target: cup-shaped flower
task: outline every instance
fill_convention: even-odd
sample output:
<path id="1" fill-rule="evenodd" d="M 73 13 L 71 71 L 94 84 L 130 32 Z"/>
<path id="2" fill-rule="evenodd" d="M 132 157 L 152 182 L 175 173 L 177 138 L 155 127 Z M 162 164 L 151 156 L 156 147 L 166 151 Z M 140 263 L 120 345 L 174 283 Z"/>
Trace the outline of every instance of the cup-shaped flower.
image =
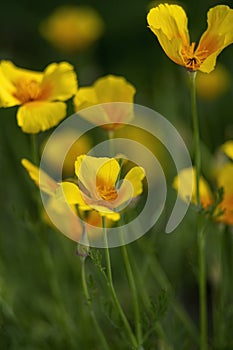
<path id="1" fill-rule="evenodd" d="M 51 128 L 57 125 L 66 115 L 66 106 L 65 101 L 73 96 L 77 91 L 77 78 L 72 65 L 66 62 L 56 63 L 51 64 L 42 72 L 32 71 L 16 67 L 11 61 L 0 61 L 0 107 L 6 107 L 19 106 L 17 113 L 17 122 L 24 132 L 29 133 L 37 133 Z"/>
<path id="2" fill-rule="evenodd" d="M 50 223 L 54 223 L 56 227 L 69 238 L 75 241 L 79 241 L 83 234 L 84 229 L 83 225 L 76 214 L 76 208 L 72 205 L 68 205 L 66 201 L 62 200 L 62 198 L 58 198 L 56 194 L 59 189 L 61 184 L 52 179 L 49 175 L 26 159 L 22 159 L 21 163 L 27 171 L 30 177 L 40 189 L 42 191 L 48 195 L 48 199 L 46 203 L 46 212 L 49 213 L 49 221 L 46 215 L 46 221 Z M 45 217 L 44 212 L 42 217 Z"/>
<path id="3" fill-rule="evenodd" d="M 78 179 L 78 184 L 63 182 L 60 189 L 64 192 L 59 194 L 64 195 L 69 204 L 77 204 L 81 210 L 94 210 L 98 211 L 100 215 L 117 222 L 120 218 L 120 211 L 134 198 L 141 194 L 143 190 L 142 180 L 144 179 L 145 175 L 143 168 L 136 166 L 131 169 L 121 181 L 119 177 L 121 169 L 117 160 L 113 158 L 99 158 L 83 155 L 78 157 L 75 163 L 75 172 Z"/>
<path id="4" fill-rule="evenodd" d="M 186 168 L 181 170 L 175 178 L 173 182 L 173 186 L 176 191 L 180 190 L 179 191 L 179 195 L 183 201 L 191 200 L 191 204 L 192 203 L 196 205 L 196 180 L 195 182 L 196 176 L 196 172 L 195 168 L 190 167 L 192 168 Z M 212 204 L 213 199 L 212 198 L 212 194 L 209 186 L 205 179 L 201 176 L 199 184 L 200 197 L 200 201 L 204 209 L 205 208 Z M 192 192 L 190 194 L 190 188 L 192 188 Z"/>
<path id="5" fill-rule="evenodd" d="M 104 26 L 103 21 L 97 12 L 93 8 L 85 6 L 60 6 L 46 19 L 41 24 L 39 29 L 42 36 L 46 39 L 55 47 L 63 51 L 71 53 L 77 50 L 82 51 L 86 49 L 99 39 L 103 32 Z"/>
<path id="6" fill-rule="evenodd" d="M 121 123 L 125 123 L 129 121 L 133 118 L 133 108 L 134 96 L 137 89 L 123 77 L 111 75 L 107 75 L 96 80 L 92 86 L 80 88 L 74 98 L 74 106 L 76 111 L 83 117 L 87 119 L 93 124 L 101 126 L 106 129 L 111 130 L 115 129 L 121 126 Z M 80 112 L 85 108 L 101 104 L 100 109 L 96 111 L 96 113 L 85 111 L 84 113 Z M 127 104 L 111 104 L 111 102 L 127 102 Z"/>
<path id="7" fill-rule="evenodd" d="M 199 70 L 206 73 L 210 73 L 215 67 L 217 57 L 225 47 L 233 43 L 233 10 L 225 5 L 218 5 L 212 8 L 208 11 L 207 18 L 208 27 L 201 37 L 197 48 L 195 42 L 190 43 L 190 39 L 187 24 L 188 26 L 188 20 L 185 12 L 181 6 L 165 4 L 161 4 L 151 9 L 147 16 L 147 21 L 152 32 L 156 35 L 161 46 L 169 58 L 176 63 L 185 67 L 190 71 L 195 71 Z"/>

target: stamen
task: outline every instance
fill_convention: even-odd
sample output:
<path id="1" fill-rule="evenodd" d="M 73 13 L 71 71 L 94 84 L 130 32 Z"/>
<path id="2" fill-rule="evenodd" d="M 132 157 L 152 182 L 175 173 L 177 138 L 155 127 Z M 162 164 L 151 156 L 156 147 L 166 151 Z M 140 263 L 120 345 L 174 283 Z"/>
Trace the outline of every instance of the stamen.
<path id="1" fill-rule="evenodd" d="M 103 199 L 109 202 L 114 201 L 117 197 L 118 195 L 115 187 L 109 187 L 105 185 L 100 185 L 102 186 L 98 186 L 97 190 L 102 199 Z"/>

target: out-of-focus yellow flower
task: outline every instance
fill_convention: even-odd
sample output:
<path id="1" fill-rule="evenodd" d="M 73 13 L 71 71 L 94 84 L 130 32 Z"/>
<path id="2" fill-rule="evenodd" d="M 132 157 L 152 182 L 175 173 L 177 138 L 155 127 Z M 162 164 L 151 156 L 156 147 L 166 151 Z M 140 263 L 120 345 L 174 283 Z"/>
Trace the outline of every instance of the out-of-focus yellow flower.
<path id="1" fill-rule="evenodd" d="M 225 47 L 233 43 L 233 10 L 225 5 L 219 5 L 212 8 L 208 11 L 207 18 L 208 27 L 202 36 L 196 49 L 195 46 L 195 42 L 190 43 L 189 33 L 187 25 L 188 21 L 186 14 L 182 7 L 177 5 L 161 4 L 150 10 L 147 16 L 149 27 L 157 37 L 160 44 L 168 57 L 176 63 L 187 68 L 185 69 L 192 71 L 199 70 L 206 73 L 210 73 L 215 67 L 217 57 Z"/>
<path id="2" fill-rule="evenodd" d="M 218 170 L 216 178 L 217 184 L 219 188 L 223 188 L 224 193 L 223 194 L 223 199 L 221 203 L 219 205 L 218 210 L 222 214 L 217 217 L 218 221 L 222 222 L 229 225 L 233 225 L 233 180 L 232 182 L 233 174 L 233 164 L 229 162 L 225 164 L 222 168 Z"/>
<path id="3" fill-rule="evenodd" d="M 210 73 L 211 74 L 207 74 L 200 72 L 198 73 L 196 79 L 196 89 L 197 93 L 201 98 L 209 100 L 214 99 L 220 96 L 224 93 L 226 92 L 230 85 L 230 77 L 228 72 L 224 67 L 224 66 L 218 64 L 215 69 L 215 70 Z"/>
<path id="4" fill-rule="evenodd" d="M 68 205 L 65 201 L 58 198 L 56 194 L 59 189 L 61 185 L 54 181 L 50 176 L 26 159 L 22 159 L 21 163 L 27 171 L 30 177 L 40 189 L 48 195 L 48 200 L 46 204 L 50 216 L 43 214 L 43 216 L 46 220 L 47 223 L 56 223 L 63 233 L 69 238 L 75 241 L 79 241 L 83 233 L 83 226 L 77 215 L 73 215 L 72 211 L 76 214 L 76 210 L 74 205 Z"/>
<path id="5" fill-rule="evenodd" d="M 151 134 L 144 129 L 131 125 L 127 125 L 123 128 L 116 129 L 115 136 L 117 138 L 128 138 L 139 143 L 140 145 L 136 151 L 134 142 L 128 144 L 127 149 L 127 158 L 132 159 L 135 154 L 137 154 L 138 159 L 143 160 L 143 166 L 147 169 L 151 169 L 151 159 L 154 155 L 161 165 L 166 174 L 169 174 L 170 165 L 167 160 L 167 156 L 166 151 L 160 141 Z M 154 183 L 154 185 L 159 183 L 160 179 L 156 177 L 153 171 L 151 172 L 147 172 L 147 179 L 150 180 L 150 184 Z M 148 152 L 149 149 L 152 153 Z M 142 144 L 145 147 L 141 147 Z M 141 117 L 143 118 L 143 114 Z"/>
<path id="6" fill-rule="evenodd" d="M 78 185 L 67 182 L 63 182 L 61 188 L 69 204 L 79 204 L 80 210 L 96 210 L 100 215 L 117 222 L 120 218 L 120 211 L 123 206 L 128 204 L 132 198 L 136 197 L 142 193 L 143 189 L 142 181 L 145 176 L 144 170 L 140 167 L 135 166 L 128 172 L 122 181 L 118 183 L 119 178 L 120 166 L 116 159 L 112 158 L 99 158 L 83 155 L 78 157 L 75 163 L 75 171 L 78 178 Z"/>
<path id="7" fill-rule="evenodd" d="M 0 107 L 6 107 L 19 106 L 17 113 L 17 122 L 24 132 L 29 133 L 36 133 L 44 131 L 57 125 L 66 115 L 66 104 L 63 102 L 72 97 L 77 91 L 77 78 L 72 65 L 66 62 L 56 63 L 51 64 L 42 72 L 36 72 L 16 67 L 11 61 L 1 61 L 0 66 Z"/>
<path id="8" fill-rule="evenodd" d="M 233 140 L 230 140 L 226 142 L 221 146 L 221 150 L 232 160 L 233 160 Z"/>
<path id="9" fill-rule="evenodd" d="M 133 118 L 133 103 L 136 90 L 132 84 L 131 84 L 123 77 L 111 75 L 107 75 L 96 80 L 92 86 L 80 88 L 74 98 L 75 111 L 79 112 L 83 109 L 96 105 L 113 102 L 126 102 L 130 104 L 128 106 L 116 105 L 116 104 L 101 106 L 101 111 L 98 113 L 87 113 L 89 112 L 80 113 L 81 116 L 87 119 L 94 124 L 99 125 L 108 130 L 115 129 L 121 126 L 121 123 L 125 123 L 129 121 Z M 105 123 L 109 123 L 109 125 L 101 125 Z"/>
<path id="10" fill-rule="evenodd" d="M 51 196 L 54 196 L 56 191 L 59 186 L 48 174 L 41 170 L 39 170 L 39 168 L 33 164 L 28 160 L 24 158 L 24 159 L 21 160 L 21 163 L 27 171 L 31 179 L 35 182 L 36 186 L 40 187 L 41 190 Z"/>
<path id="11" fill-rule="evenodd" d="M 67 129 L 60 132 L 58 130 L 56 133 L 56 142 L 53 142 L 48 148 L 46 145 L 46 141 L 42 148 L 46 147 L 46 151 L 43 155 L 44 160 L 51 171 L 51 173 L 57 173 L 60 169 L 60 161 L 59 154 L 61 154 L 64 149 L 67 149 L 68 151 L 64 160 L 62 168 L 62 173 L 64 178 L 69 177 L 74 177 L 74 164 L 78 156 L 85 153 L 88 153 L 91 147 L 91 139 L 87 135 L 83 135 L 78 138 L 76 131 L 72 129 Z M 73 144 L 69 147 L 70 143 L 70 139 L 77 139 Z"/>
<path id="12" fill-rule="evenodd" d="M 183 201 L 187 201 L 191 196 L 191 201 L 193 204 L 197 204 L 196 201 L 196 180 L 195 182 L 196 174 L 196 170 L 193 168 L 186 168 L 182 170 L 181 170 L 175 178 L 173 184 L 174 188 L 177 192 L 179 188 L 179 193 Z M 200 200 L 203 207 L 204 208 L 208 207 L 212 202 L 212 196 L 211 191 L 208 184 L 205 179 L 201 176 L 199 186 L 200 196 Z M 192 193 L 190 193 L 190 189 L 192 186 Z"/>
<path id="13" fill-rule="evenodd" d="M 92 7 L 76 6 L 61 6 L 54 11 L 51 16 L 44 20 L 41 24 L 39 29 L 43 37 L 48 40 L 51 44 L 60 49 L 68 52 L 72 52 L 76 50 L 84 50 L 93 44 L 102 35 L 104 27 L 103 21 L 97 12 Z"/>
<path id="14" fill-rule="evenodd" d="M 233 184 L 232 180 L 233 176 L 233 163 L 227 162 L 219 168 L 217 170 L 215 173 L 215 178 L 216 184 L 218 189 L 223 188 L 223 197 L 222 201 L 218 204 L 214 211 L 213 215 L 213 219 L 217 222 L 221 222 L 229 225 L 233 225 Z M 191 168 L 187 168 L 182 170 L 176 177 L 173 183 L 173 187 L 178 191 L 179 187 L 179 192 L 183 201 L 187 201 L 190 196 L 189 190 L 192 182 L 193 186 L 193 190 L 191 196 L 191 202 L 196 204 L 196 183 L 195 178 L 196 174 L 195 169 Z M 203 208 L 206 208 L 210 206 L 215 204 L 213 200 L 213 196 L 209 186 L 202 176 L 200 179 L 200 198 Z"/>

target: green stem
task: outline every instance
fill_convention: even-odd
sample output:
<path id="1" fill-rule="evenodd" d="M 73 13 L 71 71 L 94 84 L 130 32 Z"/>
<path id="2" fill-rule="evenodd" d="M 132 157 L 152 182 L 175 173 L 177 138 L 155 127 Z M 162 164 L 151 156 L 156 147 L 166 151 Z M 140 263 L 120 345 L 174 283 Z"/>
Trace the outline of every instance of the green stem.
<path id="1" fill-rule="evenodd" d="M 127 248 L 125 244 L 124 243 L 121 247 L 123 257 L 127 276 L 129 284 L 131 291 L 133 305 L 134 309 L 135 325 L 137 340 L 139 345 L 142 345 L 143 341 L 142 330 L 141 323 L 140 310 L 138 300 L 138 295 L 136 287 L 135 281 L 130 262 Z"/>
<path id="2" fill-rule="evenodd" d="M 32 157 L 32 161 L 33 161 L 35 165 L 39 165 L 39 161 L 38 148 L 37 135 L 35 134 L 30 134 L 31 147 Z"/>
<path id="3" fill-rule="evenodd" d="M 108 134 L 109 146 L 110 157 L 114 157 L 114 147 L 113 143 L 114 135 L 114 130 L 108 130 Z"/>
<path id="4" fill-rule="evenodd" d="M 82 265 L 81 266 L 81 273 L 83 290 L 89 310 L 93 323 L 94 326 L 101 342 L 102 344 L 102 349 L 106 350 L 110 350 L 110 349 L 107 343 L 104 335 L 99 325 L 94 312 L 91 306 L 91 300 L 90 295 L 88 289 L 86 278 L 85 266 L 85 262 L 86 258 L 81 258 Z"/>
<path id="5" fill-rule="evenodd" d="M 140 349 L 140 345 L 138 345 L 137 341 L 134 334 L 133 333 L 128 321 L 122 308 L 118 299 L 113 283 L 111 265 L 110 255 L 109 253 L 107 236 L 106 223 L 105 217 L 103 217 L 102 220 L 103 233 L 104 237 L 105 245 L 105 256 L 106 260 L 107 274 L 108 286 L 110 290 L 114 304 L 118 312 L 125 329 L 126 332 L 133 347 L 133 349 Z"/>
<path id="6" fill-rule="evenodd" d="M 155 279 L 161 288 L 166 290 L 170 294 L 172 299 L 171 306 L 177 316 L 183 324 L 187 331 L 193 339 L 194 343 L 199 344 L 198 335 L 198 330 L 193 321 L 189 315 L 184 308 L 175 297 L 174 289 L 156 256 L 156 254 L 149 256 L 148 253 L 148 248 L 146 247 L 140 242 L 140 249 L 143 248 L 144 252 L 143 253 L 146 258 L 143 271 L 138 272 L 137 265 L 133 259 L 133 267 L 136 275 L 136 279 L 140 285 L 140 293 L 142 297 L 147 308 L 150 304 L 150 302 L 146 291 L 145 290 L 145 286 L 144 279 L 146 276 L 147 271 L 152 274 Z M 153 260 L 151 263 L 151 257 L 152 256 Z M 142 276 L 144 277 L 142 280 Z"/>
<path id="7" fill-rule="evenodd" d="M 197 225 L 197 240 L 198 252 L 199 274 L 198 278 L 199 284 L 200 315 L 200 350 L 207 350 L 208 346 L 207 342 L 208 336 L 207 313 L 206 296 L 206 273 L 205 250 L 205 232 L 201 218 L 198 212 Z M 191 85 L 190 84 L 191 94 L 191 105 L 192 119 L 194 138 L 194 154 L 196 173 L 196 203 L 199 210 L 201 205 L 200 198 L 200 184 L 201 162 L 200 138 L 199 131 L 199 123 L 197 110 L 196 93 L 196 72 L 189 72 L 190 79 Z"/>
<path id="8" fill-rule="evenodd" d="M 232 252 L 232 238 L 228 226 L 225 226 L 223 230 L 220 233 L 220 267 L 220 280 L 217 287 L 217 294 L 218 298 L 217 311 L 216 330 L 216 339 L 218 347 L 224 347 L 225 340 L 227 335 L 228 329 L 227 315 L 228 311 L 232 306 L 232 298 L 233 278 L 233 274 L 232 263 L 233 259 Z"/>
<path id="9" fill-rule="evenodd" d="M 201 164 L 201 158 L 200 143 L 199 124 L 197 111 L 196 94 L 196 72 L 189 72 L 190 79 L 191 85 L 190 84 L 191 90 L 191 103 L 192 119 L 194 138 L 194 161 L 196 172 L 196 203 L 199 208 L 200 205 L 200 193 L 199 184 L 200 180 Z"/>
<path id="10" fill-rule="evenodd" d="M 197 242 L 198 240 L 198 250 L 199 272 L 199 289 L 200 311 L 200 332 L 201 330 L 200 339 L 200 349 L 203 350 L 207 350 L 208 348 L 207 338 L 208 334 L 207 329 L 207 315 L 206 294 L 206 272 L 205 251 L 205 230 L 203 226 L 203 224 L 201 228 L 200 219 L 198 218 L 199 220 L 198 225 L 199 223 Z"/>
<path id="11" fill-rule="evenodd" d="M 57 315 L 61 324 L 61 326 L 65 333 L 71 347 L 73 350 L 76 346 L 72 331 L 71 330 L 71 323 L 69 318 L 65 309 L 63 298 L 61 294 L 60 286 L 57 278 L 53 259 L 51 255 L 51 252 L 45 240 L 45 235 L 42 228 L 42 233 L 40 230 L 40 234 L 39 238 L 41 250 L 42 255 L 44 264 L 47 271 L 49 284 L 50 284 L 50 288 L 53 296 L 57 304 Z"/>
<path id="12" fill-rule="evenodd" d="M 183 324 L 189 333 L 191 335 L 194 342 L 198 342 L 198 332 L 192 321 L 187 313 L 174 296 L 174 292 L 170 282 L 165 274 L 156 258 L 153 262 L 153 269 L 154 273 L 156 276 L 157 280 L 162 288 L 166 287 L 165 288 L 170 294 L 172 298 L 172 303 L 171 305 L 175 313 L 180 320 Z"/>

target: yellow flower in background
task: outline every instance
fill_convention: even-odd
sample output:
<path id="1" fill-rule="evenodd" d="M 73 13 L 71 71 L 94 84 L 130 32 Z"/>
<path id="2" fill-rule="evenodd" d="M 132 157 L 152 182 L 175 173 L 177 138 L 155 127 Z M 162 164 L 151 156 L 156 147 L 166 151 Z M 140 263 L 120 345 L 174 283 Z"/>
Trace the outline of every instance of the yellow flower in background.
<path id="1" fill-rule="evenodd" d="M 78 6 L 60 6 L 50 16 L 42 22 L 39 29 L 42 36 L 50 42 L 54 46 L 64 51 L 71 52 L 78 50 L 84 50 L 90 46 L 99 39 L 103 32 L 104 26 L 103 21 L 97 12 L 92 7 Z"/>
<path id="2" fill-rule="evenodd" d="M 196 90 L 198 95 L 202 98 L 208 100 L 212 100 L 217 98 L 223 94 L 227 91 L 230 85 L 230 75 L 229 73 L 224 66 L 218 64 L 215 69 L 215 70 L 210 73 L 211 74 L 207 74 L 200 72 L 199 72 L 196 78 Z"/>
<path id="3" fill-rule="evenodd" d="M 220 149 L 232 160 L 233 160 L 233 140 L 229 140 L 227 141 L 222 145 Z"/>
<path id="4" fill-rule="evenodd" d="M 208 11 L 207 18 L 208 27 L 201 37 L 197 48 L 195 42 L 190 43 L 188 28 L 188 20 L 185 12 L 181 6 L 165 4 L 161 4 L 156 7 L 151 9 L 147 16 L 147 21 L 152 32 L 156 35 L 161 46 L 169 58 L 176 63 L 187 68 L 185 69 L 192 71 L 199 70 L 206 73 L 210 73 L 215 67 L 217 57 L 225 47 L 233 43 L 233 10 L 225 5 L 219 5 L 212 8 Z"/>
<path id="5" fill-rule="evenodd" d="M 43 160 L 46 164 L 47 167 L 52 174 L 57 174 L 60 170 L 60 160 L 59 156 L 63 151 L 64 149 L 68 149 L 63 163 L 62 169 L 62 173 L 63 177 L 74 177 L 74 164 L 77 158 L 77 156 L 88 152 L 91 148 L 92 143 L 92 139 L 85 134 L 81 136 L 73 129 L 68 129 L 64 129 L 66 130 L 56 131 L 56 141 L 46 147 L 47 138 L 42 146 L 42 152 L 45 146 L 47 151 L 43 153 Z M 70 139 L 76 139 L 76 140 L 70 147 Z"/>
<path id="6" fill-rule="evenodd" d="M 32 71 L 16 67 L 11 61 L 0 61 L 0 107 L 6 107 L 19 106 L 17 113 L 17 122 L 24 132 L 29 133 L 37 133 L 51 128 L 57 125 L 66 115 L 66 104 L 63 102 L 72 97 L 77 91 L 77 78 L 72 65 L 66 62 L 56 63 L 51 64 L 42 72 Z"/>
<path id="7" fill-rule="evenodd" d="M 120 170 L 120 166 L 116 159 L 112 158 L 99 158 L 83 155 L 78 157 L 75 163 L 75 172 L 78 178 L 78 185 L 67 182 L 63 182 L 61 188 L 64 191 L 59 195 L 63 196 L 64 193 L 66 200 L 71 204 L 78 204 L 81 211 L 82 210 L 96 210 L 100 215 L 117 222 L 120 218 L 120 214 L 119 210 L 130 202 L 131 199 L 136 197 L 142 193 L 143 189 L 142 181 L 145 176 L 145 172 L 141 167 L 135 166 L 127 173 L 123 180 L 118 183 Z"/>
<path id="8" fill-rule="evenodd" d="M 228 225 L 233 225 L 233 180 L 232 182 L 233 174 L 233 162 L 228 162 L 217 168 L 217 169 L 214 173 L 214 178 L 217 189 L 223 188 L 223 197 L 222 201 L 218 204 L 213 214 L 213 218 L 216 222 L 220 222 L 224 223 Z M 196 205 L 196 184 L 195 180 L 196 172 L 194 168 L 186 168 L 181 171 L 175 178 L 173 183 L 173 187 L 180 193 L 182 201 L 186 201 L 190 196 L 189 190 L 192 182 L 193 186 L 193 190 L 191 196 L 191 202 Z M 203 208 L 207 208 L 211 205 L 214 205 L 214 198 L 210 188 L 208 184 L 202 176 L 200 179 L 200 198 Z"/>
<path id="9" fill-rule="evenodd" d="M 196 170 L 193 168 L 186 168 L 181 170 L 175 178 L 173 184 L 174 188 L 177 192 L 179 188 L 179 193 L 183 201 L 187 201 L 190 197 L 191 195 L 191 201 L 193 204 L 197 204 L 196 201 L 196 180 L 195 182 L 196 174 Z M 205 208 L 212 204 L 212 194 L 209 186 L 205 179 L 201 176 L 199 184 L 200 197 L 200 201 L 203 207 L 204 208 Z M 192 185 L 192 193 L 190 193 L 190 189 Z"/>
<path id="10" fill-rule="evenodd" d="M 133 118 L 133 103 L 136 90 L 132 84 L 131 84 L 123 77 L 111 75 L 107 75 L 96 80 L 92 86 L 80 88 L 74 98 L 74 103 L 75 111 L 80 113 L 80 115 L 94 124 L 99 125 L 108 130 L 115 129 L 121 126 L 121 123 L 125 123 L 129 121 Z M 126 102 L 130 104 L 128 106 L 124 105 L 122 108 L 122 105 L 117 106 L 116 104 L 103 106 L 102 105 L 98 113 L 88 113 L 88 111 L 80 112 L 83 109 L 100 104 L 109 103 L 111 102 Z M 110 125 L 101 125 L 107 123 Z"/>
<path id="11" fill-rule="evenodd" d="M 48 174 L 41 170 L 36 166 L 28 160 L 24 158 L 24 159 L 21 160 L 21 163 L 27 171 L 30 177 L 35 183 L 38 188 L 39 186 L 41 190 L 51 196 L 54 196 L 57 189 L 59 185 L 51 178 Z"/>
<path id="12" fill-rule="evenodd" d="M 59 189 L 61 185 L 51 178 L 48 174 L 43 171 L 26 159 L 22 159 L 21 163 L 28 173 L 30 177 L 40 189 L 48 195 L 48 199 L 46 205 L 47 209 L 49 209 L 49 219 L 47 213 L 43 212 L 42 215 L 46 222 L 52 225 L 53 222 L 57 224 L 60 230 L 69 238 L 75 241 L 79 241 L 83 233 L 83 226 L 77 215 L 74 215 L 71 213 L 77 214 L 76 211 L 75 206 L 71 205 L 68 206 L 66 202 L 62 200 L 57 198 L 56 194 Z"/>
<path id="13" fill-rule="evenodd" d="M 233 180 L 232 182 L 233 176 L 233 163 L 229 162 L 228 162 L 219 169 L 217 173 L 216 178 L 218 188 L 223 188 L 223 199 L 221 203 L 219 205 L 218 210 L 222 214 L 217 217 L 218 221 L 222 222 L 229 225 L 233 225 Z"/>

